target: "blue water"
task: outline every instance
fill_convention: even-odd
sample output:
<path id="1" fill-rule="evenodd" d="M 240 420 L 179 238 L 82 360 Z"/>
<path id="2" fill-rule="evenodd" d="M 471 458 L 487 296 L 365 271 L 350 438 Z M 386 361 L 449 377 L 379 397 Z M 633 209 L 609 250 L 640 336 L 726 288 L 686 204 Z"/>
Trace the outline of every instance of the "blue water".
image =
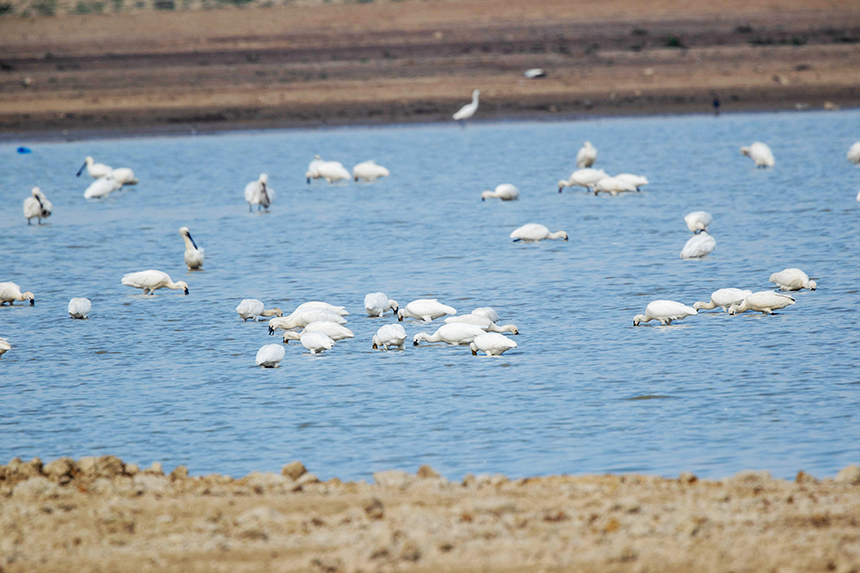
<path id="1" fill-rule="evenodd" d="M 860 459 L 860 338 L 857 327 L 860 170 L 844 159 L 848 146 L 858 139 L 858 111 L 642 118 L 549 123 L 476 123 L 461 131 L 452 125 L 253 132 L 49 143 L 32 140 L 0 144 L 0 227 L 4 236 L 0 280 L 11 280 L 36 294 L 36 305 L 0 308 L 0 334 L 15 347 L 0 360 L 0 459 L 115 454 L 129 462 L 188 466 L 193 474 L 274 470 L 296 458 L 322 477 L 368 478 L 373 471 L 429 464 L 452 479 L 469 472 L 500 472 L 513 476 L 560 473 L 625 472 L 719 477 L 752 467 L 788 477 L 801 470 L 824 476 Z M 370 349 L 376 328 L 393 320 L 365 317 L 363 297 L 380 290 L 404 305 L 416 298 L 438 298 L 463 313 L 487 304 L 520 329 L 518 348 L 499 358 L 473 357 L 467 347 L 425 346 L 387 353 Z M 242 323 L 233 310 L 240 299 L 254 297 L 287 311 L 314 298 L 347 307 L 354 338 L 317 357 L 291 342 L 280 368 L 267 371 L 253 366 L 258 347 L 275 342 L 262 323 Z M 796 265 L 818 281 L 818 291 L 796 293 L 797 304 L 773 316 L 702 313 L 670 327 L 632 327 L 632 318 L 652 300 L 667 298 L 691 304 L 723 286 L 767 290 L 770 273 Z M 575 152 L 587 138 L 599 149 L 598 168 L 646 175 L 652 182 L 642 193 L 613 197 L 556 191 L 556 181 L 572 172 Z M 306 184 L 302 174 L 315 153 L 351 165 L 372 157 L 393 173 L 375 184 Z M 106 164 L 133 167 L 142 183 L 98 203 L 81 198 L 89 178 L 73 176 L 87 154 Z M 699 208 L 712 213 L 716 251 L 702 261 L 683 261 L 677 256 L 689 235 L 682 216 Z M 124 272 L 157 268 L 190 285 L 190 295 L 164 290 L 149 298 L 119 283 Z M 278 194 L 269 214 L 249 214 L 241 191 L 263 171 Z M 43 226 L 26 226 L 20 203 L 37 184 L 54 204 L 54 213 Z M 515 245 L 507 235 L 528 221 L 567 231 L 571 240 Z M 203 272 L 187 272 L 178 227 L 187 225 L 207 254 Z M 759 171 L 737 149 L 756 140 L 770 143 L 778 165 Z M 506 181 L 522 191 L 519 202 L 480 201 L 480 192 Z M 91 320 L 69 320 L 65 306 L 74 295 L 92 299 Z M 439 327 L 405 321 L 409 335 Z M 21 143 L 34 153 L 17 155 Z"/>

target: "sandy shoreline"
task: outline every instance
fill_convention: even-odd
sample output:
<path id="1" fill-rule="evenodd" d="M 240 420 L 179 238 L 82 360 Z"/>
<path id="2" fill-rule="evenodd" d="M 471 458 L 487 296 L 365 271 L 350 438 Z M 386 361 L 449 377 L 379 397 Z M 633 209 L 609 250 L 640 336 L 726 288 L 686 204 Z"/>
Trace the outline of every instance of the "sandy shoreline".
<path id="1" fill-rule="evenodd" d="M 216 475 L 190 477 L 182 466 L 165 476 L 158 464 L 144 470 L 111 456 L 39 462 L 14 460 L 0 469 L 0 572 L 89 570 L 108 571 L 495 571 L 860 571 L 860 467 L 848 466 L 834 478 L 819 480 L 800 471 L 795 481 L 774 480 L 765 472 L 745 472 L 717 481 L 699 480 L 689 473 L 674 479 L 638 475 L 558 476 L 510 480 L 502 476 L 468 476 L 461 482 L 451 482 L 424 465 L 415 475 L 400 471 L 377 472 L 372 484 L 331 479 L 323 483 L 296 461 L 284 467 L 280 474 L 254 472 L 240 479 Z"/>

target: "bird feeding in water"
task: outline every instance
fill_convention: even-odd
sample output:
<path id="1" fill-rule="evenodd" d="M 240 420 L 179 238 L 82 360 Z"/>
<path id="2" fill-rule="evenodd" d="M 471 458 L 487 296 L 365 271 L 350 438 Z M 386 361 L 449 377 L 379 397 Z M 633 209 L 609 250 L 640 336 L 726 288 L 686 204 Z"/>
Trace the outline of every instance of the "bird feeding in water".
<path id="1" fill-rule="evenodd" d="M 121 281 L 123 285 L 143 289 L 143 294 L 153 295 L 154 291 L 158 289 L 165 288 L 173 290 L 183 290 L 185 295 L 189 294 L 188 284 L 183 281 L 179 281 L 174 283 L 168 274 L 157 270 L 147 270 L 133 273 L 129 273 L 123 276 Z"/>

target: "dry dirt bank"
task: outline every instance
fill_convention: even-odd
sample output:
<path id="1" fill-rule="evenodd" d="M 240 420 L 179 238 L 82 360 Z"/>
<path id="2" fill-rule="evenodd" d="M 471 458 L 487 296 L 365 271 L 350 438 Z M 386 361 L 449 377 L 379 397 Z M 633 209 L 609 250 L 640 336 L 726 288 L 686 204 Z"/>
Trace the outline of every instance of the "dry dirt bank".
<path id="1" fill-rule="evenodd" d="M 474 87 L 484 94 L 478 117 L 567 114 L 578 115 L 709 111 L 713 95 L 720 96 L 723 110 L 821 108 L 827 100 L 843 107 L 860 105 L 860 3 L 850 0 L 729 1 L 716 3 L 699 0 L 620 0 L 571 2 L 560 0 L 442 0 L 431 2 L 274 7 L 266 9 L 160 12 L 23 19 L 0 17 L 0 131 L 193 125 L 201 129 L 240 124 L 263 126 L 330 123 L 450 120 L 450 114 L 467 101 Z M 522 71 L 536 66 L 547 70 L 547 78 L 526 81 Z"/>
<path id="2" fill-rule="evenodd" d="M 157 465 L 144 471 L 114 457 L 62 459 L 46 464 L 16 460 L 0 468 L 0 572 L 128 571 L 518 571 L 860 571 L 860 467 L 846 467 L 833 479 L 818 480 L 801 472 L 793 482 L 771 479 L 767 473 L 746 472 L 718 481 L 698 480 L 688 473 L 675 480 L 645 476 L 557 476 L 510 481 L 502 476 L 467 477 L 462 483 L 452 483 L 423 466 L 415 476 L 399 471 L 377 473 L 373 484 L 320 481 L 296 462 L 284 467 L 281 475 L 253 473 L 239 480 L 217 475 L 190 478 L 181 466 L 166 477 Z"/>

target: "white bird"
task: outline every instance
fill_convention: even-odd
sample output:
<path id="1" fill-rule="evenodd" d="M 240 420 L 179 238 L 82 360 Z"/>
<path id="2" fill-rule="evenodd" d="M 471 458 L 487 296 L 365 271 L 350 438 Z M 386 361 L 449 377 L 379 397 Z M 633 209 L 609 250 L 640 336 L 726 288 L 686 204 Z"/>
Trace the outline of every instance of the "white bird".
<path id="1" fill-rule="evenodd" d="M 396 313 L 399 321 L 403 321 L 404 318 L 412 318 L 422 320 L 425 322 L 430 322 L 434 319 L 448 314 L 455 315 L 457 311 L 452 307 L 439 303 L 437 299 L 418 299 L 409 303 L 403 308 L 399 308 Z"/>
<path id="2" fill-rule="evenodd" d="M 256 322 L 262 317 L 282 317 L 282 311 L 278 308 L 274 308 L 267 311 L 264 307 L 264 303 L 257 299 L 243 299 L 237 306 L 235 310 L 243 320 L 243 322 L 252 319 Z"/>
<path id="3" fill-rule="evenodd" d="M 525 71 L 524 76 L 528 79 L 533 79 L 545 77 L 547 73 L 543 69 L 539 68 L 533 68 Z"/>
<path id="4" fill-rule="evenodd" d="M 848 151 L 847 156 L 848 161 L 856 164 L 860 164 L 860 140 L 851 146 Z"/>
<path id="5" fill-rule="evenodd" d="M 816 290 L 817 285 L 814 280 L 810 280 L 806 273 L 797 268 L 787 268 L 782 271 L 774 273 L 770 276 L 769 281 L 777 285 L 782 291 L 795 291 L 803 289 Z"/>
<path id="6" fill-rule="evenodd" d="M 451 117 L 458 122 L 461 128 L 465 128 L 465 120 L 469 119 L 475 115 L 479 105 L 480 90 L 475 89 L 472 95 L 472 99 L 471 103 L 465 105 L 458 110 L 458 111 Z"/>
<path id="7" fill-rule="evenodd" d="M 620 193 L 638 191 L 636 184 L 628 179 L 624 179 L 617 177 L 604 177 L 597 182 L 594 187 L 594 194 L 597 195 L 602 192 L 608 193 L 612 196 L 616 196 Z"/>
<path id="8" fill-rule="evenodd" d="M 40 225 L 41 220 L 50 216 L 53 208 L 52 204 L 41 191 L 38 187 L 34 187 L 31 191 L 31 196 L 26 198 L 23 203 L 23 212 L 29 226 L 32 218 L 37 218 Z"/>
<path id="9" fill-rule="evenodd" d="M 398 309 L 398 303 L 394 300 L 389 298 L 385 293 L 379 292 L 367 294 L 364 300 L 364 305 L 368 316 L 375 317 L 381 317 L 387 309 L 391 309 L 396 316 Z"/>
<path id="10" fill-rule="evenodd" d="M 386 177 L 390 175 L 390 171 L 386 168 L 375 163 L 374 159 L 354 165 L 352 174 L 355 181 L 363 180 L 366 181 L 373 181 L 381 177 Z"/>
<path id="11" fill-rule="evenodd" d="M 71 299 L 68 305 L 68 311 L 71 317 L 75 319 L 86 319 L 88 313 L 91 309 L 91 303 L 90 299 L 77 297 Z"/>
<path id="12" fill-rule="evenodd" d="M 342 180 L 350 180 L 351 176 L 348 170 L 340 162 L 334 161 L 323 161 L 317 167 L 317 172 L 320 177 L 325 179 L 329 183 L 333 183 Z"/>
<path id="13" fill-rule="evenodd" d="M 315 155 L 315 158 L 309 163 L 307 172 L 305 173 L 307 183 L 310 184 L 312 179 L 317 179 L 321 177 L 318 172 L 317 167 L 318 169 L 319 164 L 323 163 L 323 160 L 321 160 L 320 155 Z"/>
<path id="14" fill-rule="evenodd" d="M 22 293 L 19 286 L 13 282 L 2 282 L 0 285 L 0 305 L 7 303 L 9 303 L 11 307 L 14 301 L 20 301 L 29 300 L 30 306 L 34 306 L 35 300 L 33 293 L 28 291 Z"/>
<path id="15" fill-rule="evenodd" d="M 597 169 L 587 168 L 577 170 L 572 172 L 568 180 L 560 180 L 558 183 L 559 193 L 561 193 L 564 187 L 580 186 L 584 187 L 589 191 L 593 190 L 598 181 L 608 176 L 603 169 Z"/>
<path id="16" fill-rule="evenodd" d="M 522 241 L 531 242 L 547 239 L 556 239 L 561 238 L 567 242 L 568 236 L 565 231 L 559 231 L 552 233 L 543 225 L 531 223 L 522 226 L 514 230 L 510 235 L 514 242 Z"/>
<path id="17" fill-rule="evenodd" d="M 305 308 L 307 309 L 298 310 L 285 317 L 272 318 L 268 323 L 268 331 L 270 335 L 274 334 L 276 330 L 291 330 L 295 328 L 303 328 L 313 322 L 334 322 L 338 324 L 346 324 L 346 320 L 339 315 L 319 308 Z"/>
<path id="18" fill-rule="evenodd" d="M 346 316 L 350 313 L 342 306 L 336 306 L 320 301 L 309 301 L 299 305 L 293 312 L 303 311 L 309 309 L 320 309 L 342 316 Z"/>
<path id="19" fill-rule="evenodd" d="M 693 236 L 687 241 L 680 254 L 680 258 L 684 259 L 703 258 L 715 250 L 716 240 L 705 231 L 700 232 L 702 233 Z"/>
<path id="20" fill-rule="evenodd" d="M 742 154 L 750 158 L 754 161 L 757 168 L 762 168 L 773 167 L 775 164 L 774 156 L 769 146 L 761 142 L 755 142 L 747 147 L 741 147 L 740 149 Z"/>
<path id="21" fill-rule="evenodd" d="M 694 233 L 697 234 L 703 231 L 707 231 L 708 226 L 712 223 L 713 217 L 708 213 L 704 211 L 696 211 L 688 214 L 683 218 L 689 230 Z"/>
<path id="22" fill-rule="evenodd" d="M 659 320 L 662 325 L 670 325 L 673 320 L 680 320 L 688 316 L 697 314 L 697 310 L 678 302 L 666 300 L 657 300 L 648 304 L 644 314 L 638 314 L 634 317 L 633 322 L 634 326 L 638 326 L 641 322 L 648 322 L 651 320 Z"/>
<path id="23" fill-rule="evenodd" d="M 469 344 L 473 355 L 477 355 L 478 351 L 484 352 L 489 356 L 498 356 L 510 349 L 517 347 L 517 343 L 510 338 L 496 333 L 487 333 L 478 336 Z"/>
<path id="24" fill-rule="evenodd" d="M 244 190 L 244 196 L 249 205 L 249 211 L 253 211 L 253 206 L 256 205 L 267 211 L 275 197 L 275 191 L 268 186 L 268 174 L 262 173 L 258 180 L 248 183 Z"/>
<path id="25" fill-rule="evenodd" d="M 2 338 L 0 338 L 0 358 L 6 352 L 12 349 L 12 347 L 10 343 L 6 339 Z"/>
<path id="26" fill-rule="evenodd" d="M 256 365 L 266 368 L 274 368 L 278 367 L 280 361 L 284 360 L 285 354 L 285 350 L 283 346 L 278 344 L 268 344 L 261 347 L 256 354 Z"/>
<path id="27" fill-rule="evenodd" d="M 488 198 L 499 198 L 503 201 L 508 201 L 517 200 L 519 197 L 519 190 L 514 185 L 508 184 L 500 184 L 492 191 L 486 190 L 481 193 L 482 202 Z"/>
<path id="28" fill-rule="evenodd" d="M 694 303 L 693 307 L 698 310 L 704 309 L 709 310 L 720 306 L 724 312 L 733 304 L 738 304 L 749 295 L 753 294 L 751 290 L 745 290 L 734 288 L 724 288 L 713 292 L 709 302 L 698 302 Z"/>
<path id="29" fill-rule="evenodd" d="M 91 156 L 87 156 L 84 163 L 75 176 L 80 177 L 80 176 L 85 168 L 88 173 L 93 179 L 97 179 L 108 176 L 113 170 L 110 166 L 94 162 L 94 160 Z"/>
<path id="30" fill-rule="evenodd" d="M 511 324 L 499 326 L 489 318 L 485 316 L 474 314 L 466 314 L 445 319 L 445 323 L 457 323 L 470 324 L 478 327 L 487 332 L 501 333 L 508 332 L 517 335 L 519 332 L 516 326 Z"/>
<path id="31" fill-rule="evenodd" d="M 372 339 L 372 348 L 377 349 L 381 347 L 386 351 L 391 347 L 397 347 L 404 350 L 407 334 L 403 326 L 396 324 L 390 324 L 380 327 Z"/>
<path id="32" fill-rule="evenodd" d="M 622 173 L 614 176 L 616 178 L 635 187 L 636 192 L 641 191 L 640 187 L 649 184 L 649 182 L 647 178 L 643 176 L 627 173 Z"/>
<path id="33" fill-rule="evenodd" d="M 417 333 L 413 338 L 413 345 L 418 346 L 420 341 L 431 342 L 443 342 L 453 345 L 469 345 L 476 337 L 487 333 L 482 329 L 473 325 L 462 323 L 450 323 L 442 326 L 431 335 L 425 332 Z"/>
<path id="34" fill-rule="evenodd" d="M 579 168 L 589 168 L 594 164 L 597 158 L 597 150 L 589 141 L 585 141 L 583 145 L 576 154 L 576 166 Z"/>
<path id="35" fill-rule="evenodd" d="M 84 198 L 101 198 L 113 192 L 121 189 L 123 185 L 119 182 L 109 175 L 107 175 L 96 180 L 88 186 L 84 193 Z"/>
<path id="36" fill-rule="evenodd" d="M 475 309 L 470 313 L 477 315 L 484 316 L 488 318 L 494 322 L 498 322 L 499 317 L 496 311 L 491 307 L 480 307 Z"/>
<path id="37" fill-rule="evenodd" d="M 760 291 L 747 296 L 741 303 L 730 306 L 728 310 L 728 315 L 734 315 L 749 311 L 761 312 L 763 314 L 773 314 L 773 310 L 784 308 L 795 303 L 794 299 L 787 295 L 778 294 L 771 291 Z"/>
<path id="38" fill-rule="evenodd" d="M 323 332 L 314 331 L 316 332 L 307 332 L 301 335 L 300 341 L 303 346 L 311 352 L 311 354 L 316 354 L 332 348 L 336 342 Z"/>
<path id="39" fill-rule="evenodd" d="M 290 340 L 300 340 L 305 333 L 312 332 L 321 332 L 325 334 L 330 338 L 335 341 L 354 337 L 354 332 L 343 326 L 332 322 L 324 321 L 322 322 L 314 322 L 310 323 L 300 332 L 296 332 L 292 330 L 285 331 L 282 338 L 285 345 Z"/>
<path id="40" fill-rule="evenodd" d="M 117 168 L 112 170 L 109 175 L 118 182 L 123 185 L 135 185 L 139 182 L 131 168 Z"/>
<path id="41" fill-rule="evenodd" d="M 125 274 L 120 281 L 124 285 L 142 289 L 144 295 L 148 294 L 152 295 L 156 289 L 167 288 L 173 290 L 183 290 L 185 295 L 189 294 L 188 284 L 183 281 L 179 281 L 174 283 L 168 274 L 157 270 L 148 270 L 138 272 Z"/>
<path id="42" fill-rule="evenodd" d="M 202 267 L 204 260 L 204 249 L 198 247 L 192 237 L 188 228 L 186 227 L 179 228 L 179 234 L 183 237 L 185 244 L 184 260 L 190 271 L 191 270 L 197 270 Z"/>

